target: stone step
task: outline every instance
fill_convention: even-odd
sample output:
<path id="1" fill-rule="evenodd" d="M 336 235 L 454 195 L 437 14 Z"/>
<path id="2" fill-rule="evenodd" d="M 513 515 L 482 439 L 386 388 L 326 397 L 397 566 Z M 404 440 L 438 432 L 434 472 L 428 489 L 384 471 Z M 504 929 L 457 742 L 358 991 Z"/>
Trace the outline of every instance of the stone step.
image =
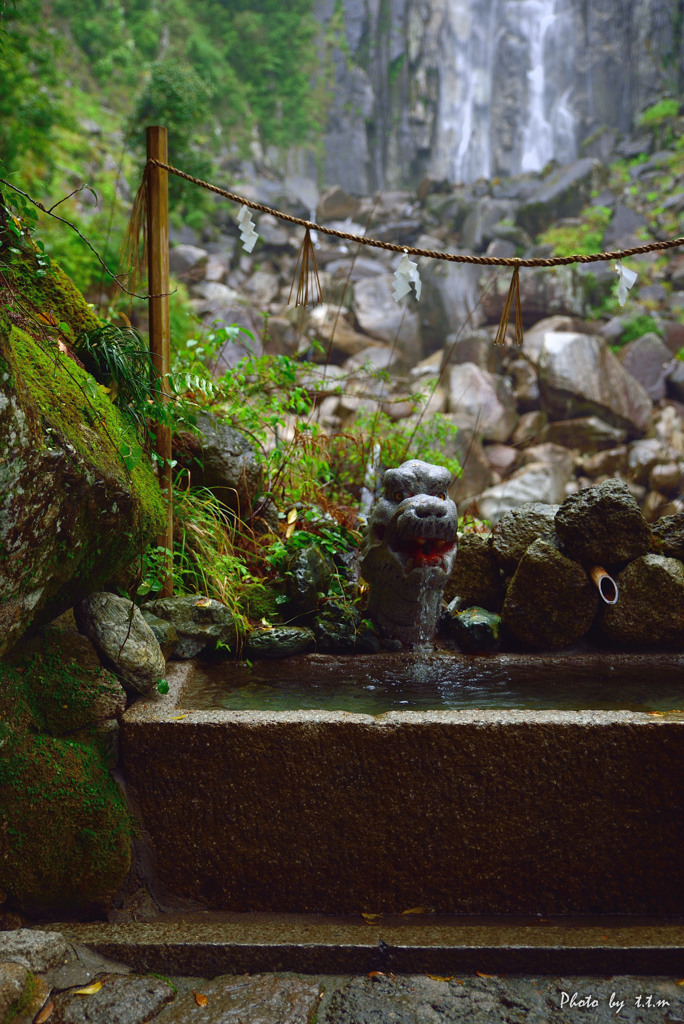
<path id="1" fill-rule="evenodd" d="M 458 972 L 594 975 L 635 974 L 664 974 L 684 977 L 684 921 L 621 917 L 532 919 L 456 917 L 415 913 L 372 919 L 315 915 L 216 912 L 168 913 L 152 921 L 120 924 L 98 923 L 69 923 L 44 926 L 61 931 L 66 938 L 141 972 L 212 977 L 224 974 L 294 971 L 302 973 L 361 974 L 373 972 L 452 974 Z"/>

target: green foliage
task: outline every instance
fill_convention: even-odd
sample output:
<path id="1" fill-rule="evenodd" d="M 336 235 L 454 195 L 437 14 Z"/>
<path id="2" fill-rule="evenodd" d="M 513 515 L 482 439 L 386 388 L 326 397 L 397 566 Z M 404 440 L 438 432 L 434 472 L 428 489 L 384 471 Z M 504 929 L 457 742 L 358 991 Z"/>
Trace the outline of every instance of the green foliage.
<path id="1" fill-rule="evenodd" d="M 640 314 L 626 322 L 624 327 L 617 347 L 621 347 L 638 338 L 648 333 L 655 333 L 663 338 L 663 331 L 659 324 L 648 314 Z"/>
<path id="2" fill-rule="evenodd" d="M 17 173 L 27 161 L 44 170 L 52 166 L 54 135 L 57 125 L 69 123 L 67 110 L 61 96 L 61 82 L 57 67 L 57 59 L 60 47 L 59 37 L 49 32 L 43 18 L 43 8 L 39 0 L 16 0 L 0 12 L 0 146 L 0 176 L 7 178 Z"/>
<path id="3" fill-rule="evenodd" d="M 654 104 L 645 110 L 640 116 L 638 122 L 639 126 L 644 127 L 652 127 L 659 126 L 678 115 L 680 103 L 677 99 L 669 98 L 664 98 Z"/>
<path id="4" fill-rule="evenodd" d="M 567 225 L 561 224 L 550 228 L 538 238 L 541 243 L 552 245 L 554 253 L 564 256 L 574 254 L 587 255 L 600 252 L 602 247 L 602 238 L 612 216 L 612 212 L 609 208 L 602 206 L 589 206 L 582 211 L 579 224 Z"/>

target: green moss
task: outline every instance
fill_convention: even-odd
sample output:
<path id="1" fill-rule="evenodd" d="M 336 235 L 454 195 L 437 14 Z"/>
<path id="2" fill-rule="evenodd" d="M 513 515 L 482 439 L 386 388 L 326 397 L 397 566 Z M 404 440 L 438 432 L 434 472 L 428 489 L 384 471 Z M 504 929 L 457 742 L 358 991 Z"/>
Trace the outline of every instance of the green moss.
<path id="1" fill-rule="evenodd" d="M 28 1011 L 35 996 L 36 990 L 36 982 L 35 975 L 29 970 L 22 993 L 17 1000 L 12 1003 L 3 1018 L 2 1024 L 10 1024 Z"/>
<path id="2" fill-rule="evenodd" d="M 26 392 L 31 404 L 39 410 L 42 422 L 43 444 L 48 448 L 51 434 L 55 433 L 68 440 L 87 463 L 105 478 L 115 478 L 127 491 L 131 485 L 139 504 L 137 520 L 144 533 L 161 532 L 165 519 L 164 501 L 149 463 L 141 454 L 139 464 L 130 472 L 121 454 L 140 450 L 131 428 L 108 398 L 106 393 L 85 370 L 49 342 L 39 343 L 24 331 L 12 326 L 4 353 L 5 361 L 18 393 Z M 140 530 L 134 530 L 132 536 L 120 538 L 128 547 L 132 559 L 140 547 Z M 3 347 L 2 326 L 0 322 L 0 352 Z"/>
<path id="3" fill-rule="evenodd" d="M 0 740 L 4 754 L 0 769 L 0 886 L 8 895 L 11 904 L 28 913 L 58 912 L 87 914 L 99 911 L 108 906 L 127 873 L 130 863 L 131 821 L 121 796 L 99 751 L 69 739 L 57 739 L 10 727 L 2 720 L 0 724 Z"/>
<path id="4" fill-rule="evenodd" d="M 57 707 L 88 721 L 87 709 L 107 686 L 95 658 L 90 667 L 70 657 L 69 637 L 48 629 L 45 634 L 25 642 L 0 664 L 0 694 L 2 698 L 0 736 L 0 889 L 8 894 L 10 904 L 31 913 L 56 912 L 88 914 L 107 907 L 129 868 L 132 822 L 121 795 L 108 770 L 107 744 L 94 732 L 89 741 L 46 735 L 40 731 L 49 725 Z"/>

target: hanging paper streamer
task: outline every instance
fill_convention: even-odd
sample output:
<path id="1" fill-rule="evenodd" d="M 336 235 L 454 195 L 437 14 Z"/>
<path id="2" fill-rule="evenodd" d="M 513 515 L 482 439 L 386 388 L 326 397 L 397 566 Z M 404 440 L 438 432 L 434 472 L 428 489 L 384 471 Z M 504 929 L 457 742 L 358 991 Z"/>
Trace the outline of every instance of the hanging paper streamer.
<path id="1" fill-rule="evenodd" d="M 504 344 L 508 327 L 512 305 L 515 303 L 515 329 L 514 340 L 516 345 L 523 346 L 523 326 L 520 294 L 519 269 L 517 265 L 514 271 L 494 343 L 498 345 Z"/>
<path id="2" fill-rule="evenodd" d="M 394 299 L 398 302 L 406 295 L 410 292 L 411 284 L 413 284 L 416 298 L 419 301 L 421 293 L 421 283 L 417 263 L 413 262 L 409 260 L 408 251 L 404 249 L 404 253 L 394 274 L 395 283 L 393 293 Z"/>
<path id="3" fill-rule="evenodd" d="M 243 205 L 237 217 L 238 224 L 240 225 L 240 237 L 245 251 L 251 253 L 258 238 L 258 234 L 255 230 L 250 211 L 247 207 Z"/>
<path id="4" fill-rule="evenodd" d="M 628 292 L 633 286 L 637 278 L 637 273 L 625 267 L 621 261 L 617 261 L 615 268 L 619 278 L 618 289 L 618 299 L 620 306 L 624 306 L 628 296 Z"/>
<path id="5" fill-rule="evenodd" d="M 309 228 L 307 228 L 299 254 L 295 273 L 288 300 L 288 305 L 291 300 L 295 282 L 297 280 L 297 289 L 295 306 L 306 306 L 311 302 L 312 307 L 321 302 L 321 287 L 318 272 L 313 242 Z"/>

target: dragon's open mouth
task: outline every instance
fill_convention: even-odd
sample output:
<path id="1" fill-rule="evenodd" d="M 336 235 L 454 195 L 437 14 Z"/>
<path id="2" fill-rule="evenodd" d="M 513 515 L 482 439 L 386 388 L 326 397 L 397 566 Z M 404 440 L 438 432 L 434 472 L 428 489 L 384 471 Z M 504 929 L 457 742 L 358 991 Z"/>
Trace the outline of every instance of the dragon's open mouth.
<path id="1" fill-rule="evenodd" d="M 388 545 L 390 549 L 400 561 L 407 573 L 416 568 L 439 568 L 446 572 L 449 571 L 449 558 L 456 546 L 456 541 L 443 539 L 417 536 L 413 538 L 393 538 Z"/>

